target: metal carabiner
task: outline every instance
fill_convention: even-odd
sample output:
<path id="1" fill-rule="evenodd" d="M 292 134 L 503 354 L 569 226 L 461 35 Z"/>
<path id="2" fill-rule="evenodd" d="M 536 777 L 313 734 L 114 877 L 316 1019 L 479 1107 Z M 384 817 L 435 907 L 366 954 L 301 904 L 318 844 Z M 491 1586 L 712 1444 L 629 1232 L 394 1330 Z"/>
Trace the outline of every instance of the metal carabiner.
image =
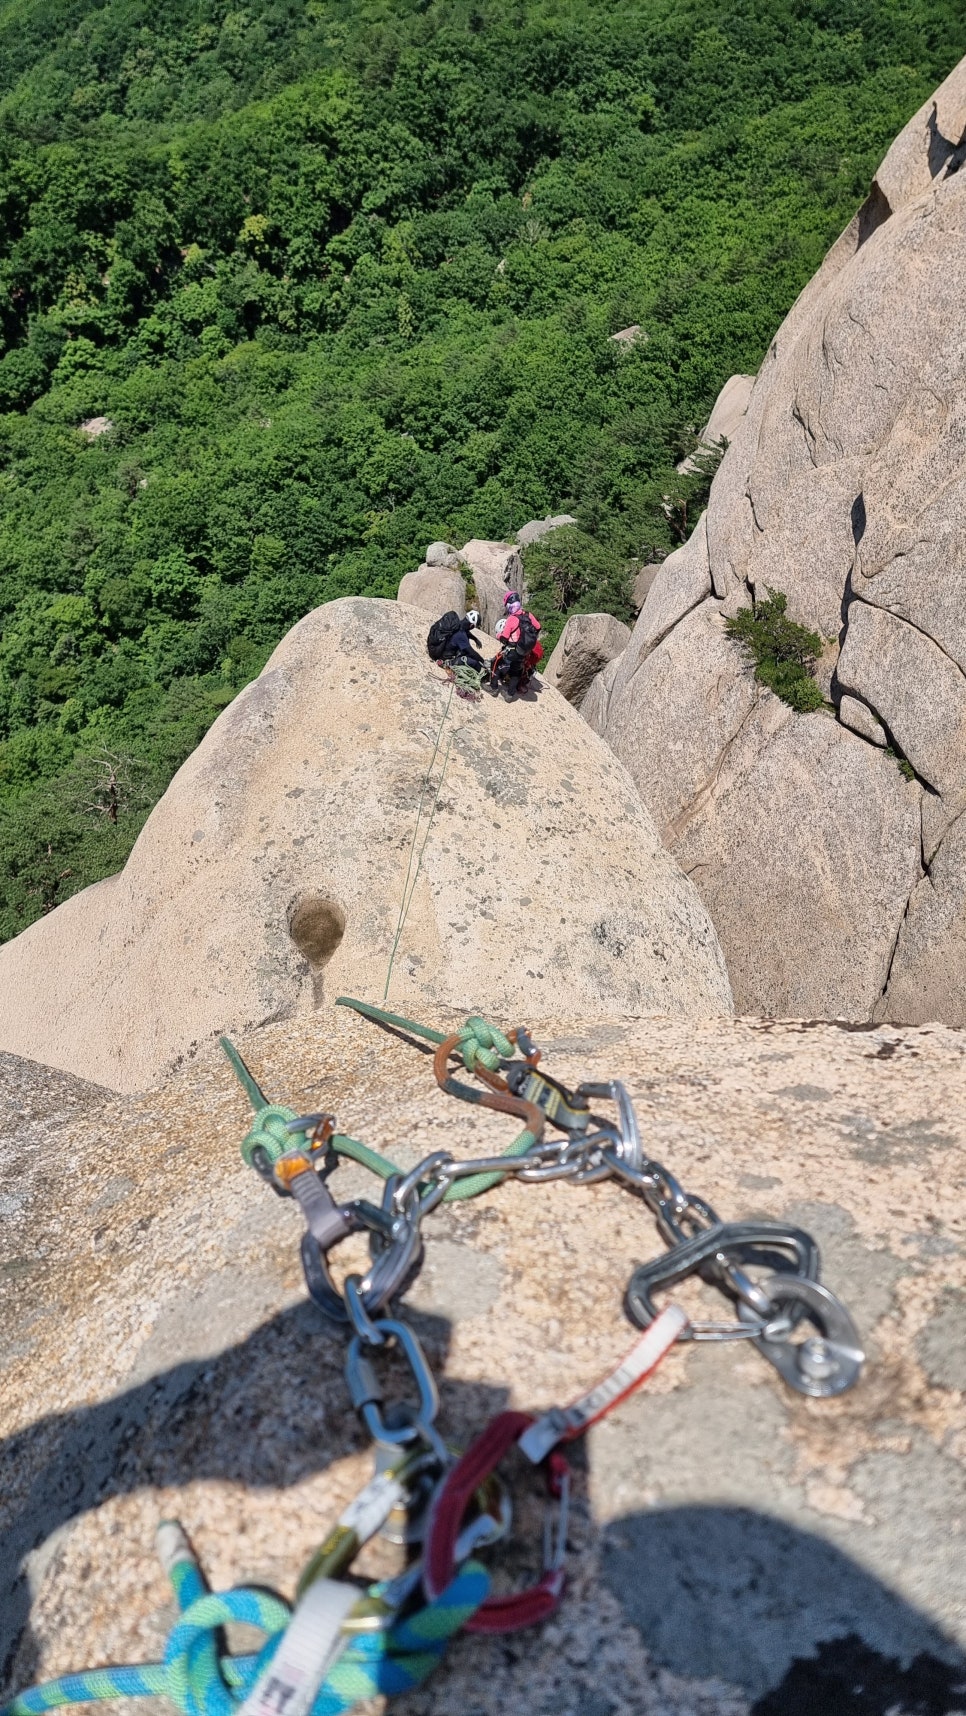
<path id="1" fill-rule="evenodd" d="M 440 1404 L 435 1381 L 418 1338 L 408 1324 L 392 1319 L 379 1319 L 374 1325 L 383 1348 L 388 1338 L 399 1346 L 416 1383 L 419 1399 L 415 1412 L 404 1422 L 392 1425 L 386 1423 L 381 1411 L 384 1394 L 376 1376 L 374 1364 L 368 1353 L 372 1348 L 372 1342 L 356 1334 L 350 1342 L 345 1365 L 346 1380 L 352 1404 L 360 1414 L 373 1439 L 384 1444 L 405 1445 L 421 1437 L 435 1447 L 438 1437 L 433 1425 Z"/>
<path id="2" fill-rule="evenodd" d="M 652 1299 L 655 1289 L 672 1286 L 698 1273 L 705 1279 L 710 1264 L 714 1284 L 738 1296 L 724 1271 L 738 1262 L 781 1265 L 783 1252 L 793 1257 L 790 1272 L 799 1278 L 817 1282 L 820 1269 L 820 1253 L 812 1237 L 803 1230 L 769 1221 L 748 1221 L 720 1223 L 671 1249 L 667 1254 L 638 1267 L 630 1278 L 624 1300 L 629 1317 L 638 1327 L 647 1328 L 660 1312 Z M 761 1313 L 746 1306 L 748 1322 L 729 1325 L 692 1323 L 681 1333 L 681 1340 L 751 1339 L 756 1331 L 749 1321 L 755 1315 L 759 1333 L 762 1325 Z M 762 1247 L 767 1248 L 764 1258 L 755 1254 Z"/>
<path id="3" fill-rule="evenodd" d="M 644 1159 L 642 1142 L 636 1113 L 628 1090 L 621 1081 L 614 1080 L 601 1083 L 585 1083 L 578 1087 L 577 1095 L 591 1099 L 606 1098 L 616 1103 L 618 1110 L 621 1142 L 618 1154 L 621 1162 L 631 1173 L 640 1174 Z"/>
<path id="4" fill-rule="evenodd" d="M 419 1231 L 405 1215 L 394 1216 L 364 1200 L 355 1200 L 340 1208 L 346 1222 L 345 1233 L 368 1231 L 381 1248 L 366 1276 L 357 1285 L 357 1297 L 362 1309 L 371 1315 L 377 1312 L 398 1292 L 420 1260 L 421 1242 Z M 332 1279 L 329 1263 L 329 1248 L 322 1248 L 311 1232 L 302 1237 L 301 1256 L 306 1283 L 310 1296 L 328 1318 L 342 1326 L 351 1322 L 350 1314 Z"/>

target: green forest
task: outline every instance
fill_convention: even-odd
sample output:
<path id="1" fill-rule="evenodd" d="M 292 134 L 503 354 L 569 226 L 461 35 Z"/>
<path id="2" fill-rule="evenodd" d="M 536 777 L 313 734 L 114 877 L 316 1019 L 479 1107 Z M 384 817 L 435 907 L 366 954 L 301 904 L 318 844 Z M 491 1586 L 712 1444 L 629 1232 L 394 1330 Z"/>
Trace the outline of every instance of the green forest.
<path id="1" fill-rule="evenodd" d="M 0 938 L 13 934 L 74 891 L 118 868 L 170 776 L 288 628 L 315 604 L 349 593 L 391 596 L 430 540 L 512 536 L 525 520 L 563 509 L 576 515 L 564 581 L 538 580 L 551 631 L 566 611 L 603 607 L 626 616 L 628 562 L 669 550 L 695 520 L 703 479 L 674 476 L 726 377 L 756 369 L 780 320 L 864 195 L 879 158 L 901 126 L 966 49 L 962 0 L 291 0 L 0 0 Z M 624 347 L 610 335 L 635 322 L 645 336 Z"/>

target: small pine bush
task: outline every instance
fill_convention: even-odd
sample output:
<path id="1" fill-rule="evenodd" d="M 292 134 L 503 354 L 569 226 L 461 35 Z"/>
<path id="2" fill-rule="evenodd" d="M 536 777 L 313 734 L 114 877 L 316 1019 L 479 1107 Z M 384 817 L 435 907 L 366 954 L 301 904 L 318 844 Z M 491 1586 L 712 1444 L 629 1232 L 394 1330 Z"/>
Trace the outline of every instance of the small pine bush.
<path id="1" fill-rule="evenodd" d="M 787 596 L 769 589 L 766 597 L 757 601 L 753 608 L 744 609 L 725 623 L 728 634 L 743 648 L 755 667 L 755 677 L 799 713 L 811 712 L 823 706 L 825 699 L 813 676 L 816 663 L 822 649 L 822 637 L 787 617 Z"/>

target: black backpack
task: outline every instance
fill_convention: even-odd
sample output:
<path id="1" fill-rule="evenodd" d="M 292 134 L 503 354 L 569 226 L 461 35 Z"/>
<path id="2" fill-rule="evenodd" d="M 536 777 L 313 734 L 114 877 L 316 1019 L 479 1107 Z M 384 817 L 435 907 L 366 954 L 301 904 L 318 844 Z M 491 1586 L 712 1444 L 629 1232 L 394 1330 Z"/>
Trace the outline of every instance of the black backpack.
<path id="1" fill-rule="evenodd" d="M 427 651 L 431 660 L 440 661 L 446 652 L 449 640 L 460 627 L 461 622 L 460 617 L 455 611 L 449 611 L 431 625 L 426 642 Z"/>
<path id="2" fill-rule="evenodd" d="M 525 610 L 518 615 L 519 627 L 518 637 L 514 640 L 515 647 L 519 649 L 522 654 L 528 655 L 538 641 L 540 628 Z"/>

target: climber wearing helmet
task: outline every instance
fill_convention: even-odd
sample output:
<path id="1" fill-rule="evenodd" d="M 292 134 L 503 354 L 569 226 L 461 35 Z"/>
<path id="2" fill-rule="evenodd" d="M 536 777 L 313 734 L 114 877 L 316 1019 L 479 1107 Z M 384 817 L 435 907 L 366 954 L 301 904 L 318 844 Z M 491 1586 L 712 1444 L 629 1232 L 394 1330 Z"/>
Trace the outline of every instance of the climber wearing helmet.
<path id="1" fill-rule="evenodd" d="M 533 614 L 525 610 L 519 593 L 510 589 L 503 597 L 504 616 L 495 630 L 503 646 L 491 669 L 491 683 L 505 687 L 511 696 L 526 690 L 533 672 L 543 655 L 543 648 L 539 641 L 540 623 Z"/>
<path id="2" fill-rule="evenodd" d="M 474 608 L 461 618 L 455 611 L 450 611 L 432 625 L 427 640 L 427 650 L 432 660 L 445 667 L 468 666 L 481 673 L 485 681 L 488 677 L 487 665 L 478 648 L 479 640 L 474 635 L 474 627 L 480 623 L 480 615 Z"/>

